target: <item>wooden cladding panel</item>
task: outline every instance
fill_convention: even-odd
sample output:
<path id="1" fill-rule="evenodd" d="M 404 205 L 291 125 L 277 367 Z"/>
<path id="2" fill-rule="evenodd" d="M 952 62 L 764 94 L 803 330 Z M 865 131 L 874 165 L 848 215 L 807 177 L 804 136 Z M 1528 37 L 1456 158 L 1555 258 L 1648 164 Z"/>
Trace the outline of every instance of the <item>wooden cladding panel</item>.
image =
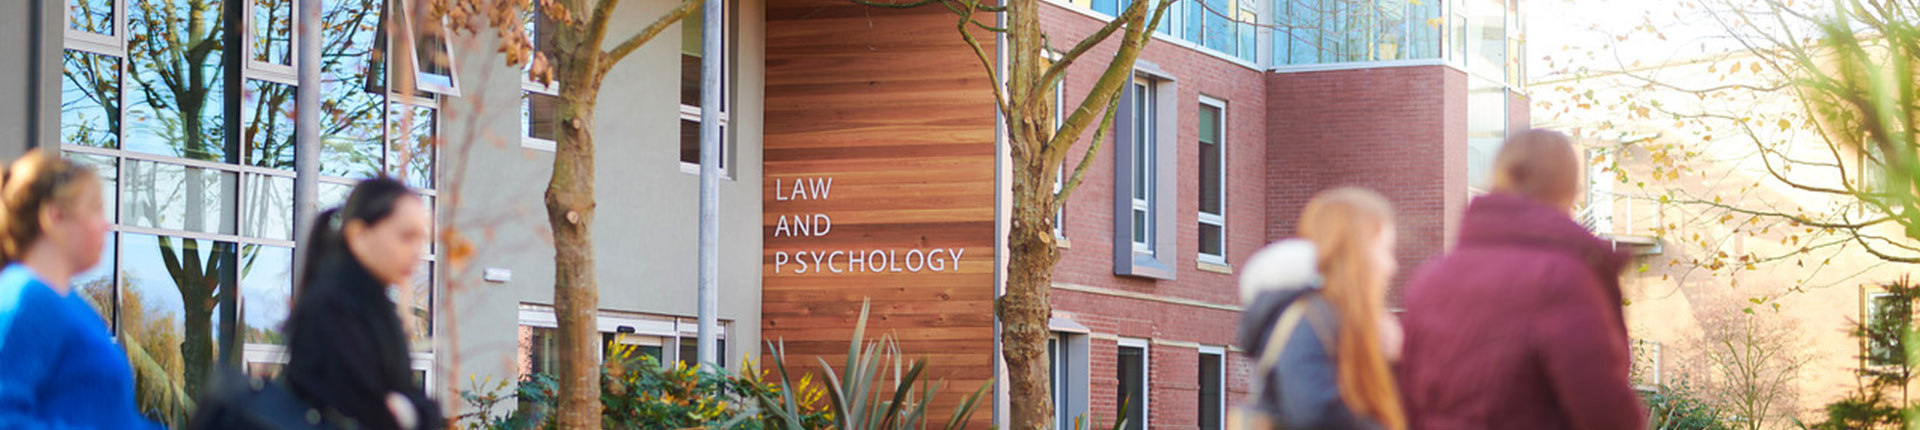
<path id="1" fill-rule="evenodd" d="M 956 402 L 988 381 L 993 373 L 995 111 L 985 70 L 955 30 L 956 16 L 939 6 L 908 10 L 869 9 L 842 0 L 773 1 L 768 5 L 764 156 L 763 336 L 788 348 L 790 370 L 819 371 L 816 357 L 836 366 L 842 365 L 863 298 L 871 301 L 868 338 L 893 334 L 908 357 L 928 359 L 930 376 L 945 383 L 931 415 L 934 427 L 944 423 Z M 814 264 L 807 273 L 796 273 L 798 252 L 871 252 L 877 249 L 893 257 L 882 270 L 855 270 L 844 254 L 833 257 L 833 274 Z M 958 263 L 948 260 L 938 272 L 929 268 L 924 251 L 915 270 L 907 270 L 909 250 L 963 251 Z M 992 414 L 990 398 L 975 413 L 972 428 L 990 427 Z M 780 227 L 781 222 L 812 222 L 814 214 L 825 214 L 832 224 Z M 816 200 L 813 190 L 823 178 L 832 178 L 829 195 Z M 802 182 L 803 193 L 793 196 L 795 182 Z M 990 44 L 991 34 L 975 33 Z"/>

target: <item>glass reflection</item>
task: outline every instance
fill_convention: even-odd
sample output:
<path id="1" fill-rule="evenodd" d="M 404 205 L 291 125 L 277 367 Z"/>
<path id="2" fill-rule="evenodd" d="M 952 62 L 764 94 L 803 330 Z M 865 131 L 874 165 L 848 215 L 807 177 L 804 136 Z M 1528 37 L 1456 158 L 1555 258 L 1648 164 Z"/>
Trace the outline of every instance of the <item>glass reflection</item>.
<path id="1" fill-rule="evenodd" d="M 234 234 L 236 214 L 233 205 L 237 196 L 237 178 L 235 173 L 140 160 L 128 160 L 128 178 L 122 182 L 123 223 L 146 227 L 220 234 Z"/>
<path id="2" fill-rule="evenodd" d="M 69 28 L 109 36 L 114 35 L 114 0 L 68 0 Z"/>
<path id="3" fill-rule="evenodd" d="M 293 0 L 251 0 L 253 16 L 251 24 L 252 36 L 251 44 L 252 60 L 277 65 L 292 65 Z"/>
<path id="4" fill-rule="evenodd" d="M 412 284 L 401 288 L 390 289 L 390 295 L 401 313 L 400 317 L 413 348 L 420 351 L 431 350 L 432 323 L 433 317 L 432 307 L 433 293 L 431 288 L 433 277 L 433 262 L 423 261 L 416 269 Z"/>
<path id="5" fill-rule="evenodd" d="M 131 58 L 129 70 L 135 84 L 127 96 L 125 149 L 135 151 L 200 160 L 231 162 L 233 152 L 224 147 L 222 139 L 221 27 L 219 20 L 222 3 L 214 0 L 132 0 L 128 19 L 130 34 L 128 48 Z"/>
<path id="6" fill-rule="evenodd" d="M 244 221 L 241 234 L 246 236 L 280 240 L 293 240 L 293 178 L 287 177 L 249 174 L 243 176 L 245 193 L 240 204 Z"/>
<path id="7" fill-rule="evenodd" d="M 83 294 L 88 302 L 102 318 L 109 328 L 113 328 L 113 299 L 115 266 L 114 261 L 116 241 L 114 235 L 109 234 L 105 238 L 99 262 L 92 268 L 73 277 L 70 284 Z"/>
<path id="8" fill-rule="evenodd" d="M 1274 31 L 1274 63 L 1290 65 L 1410 59 L 1432 59 L 1440 57 L 1442 30 L 1446 23 L 1439 1 L 1322 0 L 1277 0 L 1274 7 L 1278 15 L 1274 21 L 1282 27 Z"/>
<path id="9" fill-rule="evenodd" d="M 69 152 L 64 156 L 74 162 L 91 167 L 101 182 L 104 218 L 111 223 L 116 220 L 118 197 L 113 191 L 117 189 L 118 177 L 116 157 Z"/>
<path id="10" fill-rule="evenodd" d="M 121 341 L 135 365 L 139 407 L 152 416 L 179 429 L 188 415 L 193 396 L 201 391 L 206 371 L 217 355 L 215 327 L 218 323 L 217 298 L 230 278 L 234 247 L 231 243 L 138 234 L 122 234 L 119 288 Z M 154 395 L 145 393 L 174 391 L 183 395 Z"/>
<path id="11" fill-rule="evenodd" d="M 242 318 L 245 343 L 283 344 L 284 340 L 281 331 L 283 324 L 289 314 L 293 279 L 292 265 L 294 256 L 291 248 L 257 245 L 243 245 L 241 253 L 240 281 Z"/>
<path id="12" fill-rule="evenodd" d="M 1477 78 L 1471 78 L 1467 104 L 1468 116 L 1468 184 L 1470 188 L 1484 190 L 1490 186 L 1492 166 L 1494 159 L 1506 136 L 1507 120 L 1507 101 L 1504 89 L 1498 82 Z"/>
<path id="13" fill-rule="evenodd" d="M 61 135 L 63 143 L 75 145 L 105 148 L 116 148 L 119 144 L 120 119 L 119 115 L 121 84 L 121 58 L 79 51 L 67 50 L 64 55 L 62 84 Z"/>
<path id="14" fill-rule="evenodd" d="M 383 4 L 378 0 L 336 0 L 323 3 L 322 83 L 320 172 L 324 175 L 364 179 L 378 175 L 382 168 L 385 98 L 384 93 L 385 79 L 384 60 L 378 51 L 378 32 Z"/>
<path id="15" fill-rule="evenodd" d="M 433 188 L 433 162 L 435 157 L 437 118 L 434 108 L 393 103 L 390 123 L 393 129 L 390 133 L 393 140 L 388 156 L 394 165 L 390 170 L 397 177 L 403 178 L 408 185 L 417 188 Z M 410 109 L 413 116 L 403 121 L 403 113 Z M 405 126 L 410 126 L 411 130 L 401 130 Z"/>
<path id="16" fill-rule="evenodd" d="M 258 80 L 247 80 L 242 103 L 243 142 L 247 147 L 245 164 L 254 166 L 290 170 L 294 169 L 295 151 L 295 87 L 283 84 Z"/>

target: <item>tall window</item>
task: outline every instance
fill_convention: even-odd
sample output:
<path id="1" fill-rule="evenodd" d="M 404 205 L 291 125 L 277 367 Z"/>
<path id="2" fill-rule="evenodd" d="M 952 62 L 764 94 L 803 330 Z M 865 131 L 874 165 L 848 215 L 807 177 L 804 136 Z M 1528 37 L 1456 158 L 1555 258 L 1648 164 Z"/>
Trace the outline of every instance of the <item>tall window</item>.
<path id="1" fill-rule="evenodd" d="M 1144 78 L 1136 78 L 1133 84 L 1134 94 L 1132 112 L 1133 143 L 1129 148 L 1132 155 L 1132 211 L 1133 225 L 1132 240 L 1136 251 L 1150 253 L 1154 251 L 1155 191 L 1157 132 L 1156 127 L 1157 105 L 1154 81 Z"/>
<path id="2" fill-rule="evenodd" d="M 1066 109 L 1066 82 L 1064 76 L 1055 86 L 1054 90 L 1050 96 L 1052 105 L 1055 112 L 1053 126 L 1056 131 L 1064 124 L 1064 120 L 1068 113 Z M 1064 226 L 1066 207 L 1065 202 L 1061 202 L 1059 211 L 1055 211 L 1053 231 L 1056 238 L 1065 239 Z M 1057 170 L 1053 190 L 1056 194 L 1062 190 L 1069 174 L 1074 170 L 1066 168 L 1072 160 L 1067 160 Z M 1048 51 L 1043 63 L 1043 68 L 1050 67 L 1059 54 Z"/>
<path id="3" fill-rule="evenodd" d="M 1199 261 L 1225 265 L 1225 222 L 1224 201 L 1226 196 L 1225 179 L 1224 139 L 1226 126 L 1224 101 L 1202 97 L 1198 110 L 1199 188 L 1198 205 Z"/>
<path id="4" fill-rule="evenodd" d="M 1048 341 L 1049 383 L 1056 423 L 1054 428 L 1061 429 L 1073 429 L 1072 422 L 1072 414 L 1067 411 L 1068 399 L 1064 390 L 1069 385 L 1067 381 L 1068 371 L 1068 365 L 1066 361 L 1070 353 L 1069 346 L 1060 334 L 1056 333 Z"/>
<path id="5" fill-rule="evenodd" d="M 701 94 L 704 35 L 703 31 L 704 9 L 698 9 L 681 20 L 682 47 L 680 58 L 680 130 L 679 157 L 683 171 L 697 174 L 700 160 L 700 127 L 703 110 Z M 721 140 L 719 159 L 720 171 L 724 177 L 729 171 L 727 133 L 728 127 L 727 86 L 725 56 L 723 52 L 721 104 L 719 115 Z M 728 32 L 723 24 L 722 35 Z M 724 49 L 727 41 L 723 39 L 721 43 Z M 732 21 L 724 18 L 723 23 Z"/>
<path id="6" fill-rule="evenodd" d="M 1490 187 L 1494 159 L 1505 140 L 1508 126 L 1508 103 L 1505 87 L 1497 82 L 1477 77 L 1469 77 L 1469 91 L 1467 103 L 1468 125 L 1468 187 L 1475 191 L 1485 191 Z"/>
<path id="7" fill-rule="evenodd" d="M 1896 294 L 1882 292 L 1869 295 L 1867 310 L 1866 327 L 1868 348 L 1867 355 L 1869 364 L 1876 366 L 1900 365 L 1904 363 L 1905 347 L 1902 333 L 1906 333 L 1911 324 L 1913 310 L 1910 302 L 1903 300 Z"/>
<path id="8" fill-rule="evenodd" d="M 557 109 L 558 105 L 558 94 L 562 83 L 548 76 L 535 76 L 532 57 L 522 71 L 522 99 L 521 110 L 522 144 L 526 148 L 548 151 L 555 150 L 558 131 Z M 533 45 L 535 52 L 547 55 L 547 61 L 551 61 L 553 53 L 558 51 L 554 28 L 558 23 L 554 22 L 539 9 L 540 2 L 529 2 L 523 13 L 523 34 Z"/>
<path id="9" fill-rule="evenodd" d="M 1224 380 L 1225 371 L 1224 348 L 1202 348 L 1198 357 L 1198 406 L 1196 411 L 1200 430 L 1219 430 L 1223 428 L 1223 418 L 1225 413 Z"/>
<path id="10" fill-rule="evenodd" d="M 248 370 L 271 376 L 285 360 L 280 327 L 287 315 L 292 288 L 293 238 L 294 129 L 315 126 L 322 137 L 317 156 L 322 207 L 338 204 L 353 181 L 378 175 L 400 176 L 423 193 L 430 208 L 434 197 L 438 98 L 452 89 L 452 71 L 443 51 L 423 53 L 419 94 L 390 94 L 385 24 L 394 15 L 381 0 L 335 0 L 322 5 L 320 104 L 327 110 L 316 124 L 297 123 L 293 64 L 298 43 L 293 0 L 67 0 L 59 131 L 63 155 L 95 168 L 103 178 L 107 216 L 113 226 L 99 267 L 75 280 L 129 350 L 154 361 L 180 366 L 135 368 L 138 379 L 179 381 L 189 394 L 205 383 L 204 369 L 217 358 L 218 297 L 237 287 L 238 338 Z M 402 315 L 422 369 L 431 364 L 433 257 L 429 253 L 417 284 L 399 289 Z M 222 43 L 228 30 L 242 35 L 242 88 L 236 95 L 225 90 Z M 137 395 L 142 410 L 181 410 L 191 399 Z M 220 19 L 224 7 L 244 7 L 245 28 L 226 29 Z M 242 106 L 237 128 L 229 128 L 221 114 L 228 101 Z M 228 146 L 225 133 L 240 133 L 239 146 Z M 430 52 L 446 45 L 425 41 L 422 48 Z M 176 425 L 185 415 L 162 417 Z"/>
<path id="11" fill-rule="evenodd" d="M 1149 374 L 1147 341 L 1138 339 L 1121 339 L 1116 363 L 1117 371 L 1117 395 L 1116 404 L 1122 406 L 1117 416 L 1126 420 L 1125 430 L 1142 430 L 1147 429 L 1149 393 L 1148 388 Z"/>

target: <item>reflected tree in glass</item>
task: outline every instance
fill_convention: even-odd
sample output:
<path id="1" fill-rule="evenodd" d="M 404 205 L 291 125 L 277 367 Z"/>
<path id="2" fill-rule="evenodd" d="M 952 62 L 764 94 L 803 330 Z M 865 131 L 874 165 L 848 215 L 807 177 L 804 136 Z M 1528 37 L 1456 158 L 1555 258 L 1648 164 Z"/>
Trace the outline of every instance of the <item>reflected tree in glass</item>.
<path id="1" fill-rule="evenodd" d="M 323 4 L 323 28 L 321 110 L 322 137 L 319 170 L 323 175 L 356 178 L 374 177 L 382 172 L 384 161 L 385 66 L 379 33 L 384 2 L 377 0 L 334 0 Z"/>
<path id="2" fill-rule="evenodd" d="M 235 246 L 231 243 L 151 235 L 123 234 L 120 279 L 122 342 L 135 366 L 137 397 L 141 408 L 154 418 L 177 427 L 183 424 L 216 353 L 213 330 L 217 319 L 215 311 L 221 294 L 231 294 L 231 288 L 227 288 Z"/>
<path id="3" fill-rule="evenodd" d="M 61 143 L 84 146 L 106 148 L 118 148 L 120 127 L 121 58 L 86 52 L 69 50 L 65 53 L 63 65 L 61 117 Z"/>
<path id="4" fill-rule="evenodd" d="M 219 19 L 223 3 L 215 0 L 130 0 L 128 51 L 131 57 L 129 70 L 135 84 L 128 96 L 126 149 L 142 152 L 199 160 L 231 162 L 232 152 L 223 146 L 221 125 L 221 27 Z"/>
<path id="5" fill-rule="evenodd" d="M 290 170 L 294 169 L 295 107 L 295 87 L 267 81 L 248 80 L 243 97 L 243 142 L 247 145 L 246 164 L 254 166 Z"/>

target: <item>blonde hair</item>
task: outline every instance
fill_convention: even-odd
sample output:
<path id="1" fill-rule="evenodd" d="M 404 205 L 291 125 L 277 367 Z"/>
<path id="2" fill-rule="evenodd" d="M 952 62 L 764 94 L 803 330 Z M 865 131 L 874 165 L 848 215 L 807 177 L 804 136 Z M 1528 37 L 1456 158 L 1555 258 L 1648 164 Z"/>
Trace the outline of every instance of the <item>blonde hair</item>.
<path id="1" fill-rule="evenodd" d="M 41 225 L 41 212 L 51 204 L 61 208 L 72 208 L 87 185 L 96 185 L 98 179 L 93 169 L 36 149 L 28 152 L 0 173 L 0 259 L 8 263 L 17 262 L 26 250 L 41 238 L 46 226 Z"/>
<path id="2" fill-rule="evenodd" d="M 1338 312 L 1339 328 L 1335 342 L 1336 377 L 1341 397 L 1356 413 L 1373 418 L 1387 429 L 1406 429 L 1406 419 L 1392 374 L 1386 360 L 1381 341 L 1379 316 L 1385 313 L 1385 287 L 1375 274 L 1381 270 L 1370 256 L 1373 246 L 1394 222 L 1391 206 L 1385 198 L 1372 191 L 1360 188 L 1344 187 L 1319 193 L 1306 204 L 1300 223 L 1301 235 L 1319 249 L 1317 267 L 1325 281 L 1321 296 Z"/>
<path id="3" fill-rule="evenodd" d="M 1557 204 L 1568 203 L 1579 194 L 1581 167 L 1576 151 L 1567 135 L 1544 129 L 1533 129 L 1516 134 L 1509 138 L 1497 153 L 1492 174 L 1492 187 L 1494 191 L 1512 193 L 1537 201 Z"/>

